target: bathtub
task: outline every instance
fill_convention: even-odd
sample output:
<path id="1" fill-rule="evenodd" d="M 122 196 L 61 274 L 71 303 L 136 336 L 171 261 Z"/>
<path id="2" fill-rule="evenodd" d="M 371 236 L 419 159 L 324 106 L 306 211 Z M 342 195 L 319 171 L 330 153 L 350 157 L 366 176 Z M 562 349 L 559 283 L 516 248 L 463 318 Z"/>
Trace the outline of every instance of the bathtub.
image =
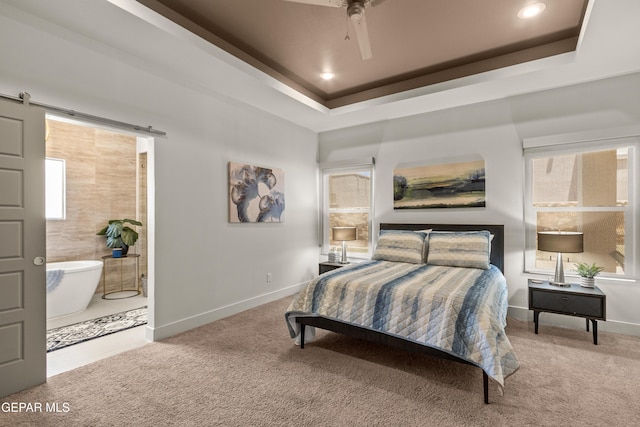
<path id="1" fill-rule="evenodd" d="M 48 274 L 56 270 L 64 270 L 64 274 L 59 282 L 51 291 L 47 291 L 46 302 L 48 319 L 77 313 L 86 310 L 98 286 L 102 272 L 103 261 L 94 260 L 85 260 L 81 261 L 70 261 L 50 263 L 45 264 Z"/>

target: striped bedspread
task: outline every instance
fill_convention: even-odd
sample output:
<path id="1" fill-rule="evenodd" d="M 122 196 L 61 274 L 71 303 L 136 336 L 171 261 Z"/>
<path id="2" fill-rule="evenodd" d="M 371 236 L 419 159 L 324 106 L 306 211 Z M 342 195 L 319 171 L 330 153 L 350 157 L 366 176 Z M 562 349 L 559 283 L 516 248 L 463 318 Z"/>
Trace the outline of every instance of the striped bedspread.
<path id="1" fill-rule="evenodd" d="M 299 341 L 299 326 L 295 321 L 296 315 L 318 315 L 390 334 L 453 354 L 482 368 L 488 376 L 503 386 L 505 378 L 517 370 L 519 364 L 505 331 L 507 307 L 507 290 L 505 278 L 494 265 L 487 270 L 383 261 L 369 261 L 334 270 L 315 279 L 294 298 L 285 315 L 291 336 Z M 305 332 L 305 343 L 313 337 L 308 332 L 309 326 Z"/>

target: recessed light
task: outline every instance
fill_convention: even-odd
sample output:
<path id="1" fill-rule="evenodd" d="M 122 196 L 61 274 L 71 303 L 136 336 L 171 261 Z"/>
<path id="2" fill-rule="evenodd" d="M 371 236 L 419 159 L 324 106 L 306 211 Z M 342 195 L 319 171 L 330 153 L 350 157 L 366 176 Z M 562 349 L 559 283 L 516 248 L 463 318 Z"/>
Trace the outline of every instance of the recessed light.
<path id="1" fill-rule="evenodd" d="M 335 73 L 331 72 L 323 72 L 321 75 L 321 77 L 325 80 L 330 80 L 334 78 L 335 77 Z"/>
<path id="2" fill-rule="evenodd" d="M 522 19 L 528 19 L 538 15 L 546 9 L 546 3 L 534 3 L 528 5 L 521 9 L 518 13 L 518 17 Z"/>

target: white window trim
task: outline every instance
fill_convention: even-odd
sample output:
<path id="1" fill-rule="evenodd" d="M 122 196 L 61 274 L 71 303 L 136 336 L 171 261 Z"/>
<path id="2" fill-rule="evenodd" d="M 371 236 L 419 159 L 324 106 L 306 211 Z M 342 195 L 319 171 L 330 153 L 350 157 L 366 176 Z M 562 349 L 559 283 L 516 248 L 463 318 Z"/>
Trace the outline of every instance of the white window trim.
<path id="1" fill-rule="evenodd" d="M 318 239 L 322 255 L 328 254 L 330 246 L 329 241 L 329 233 L 327 232 L 328 208 L 329 203 L 328 198 L 326 175 L 333 173 L 347 173 L 353 171 L 361 171 L 365 168 L 369 168 L 371 175 L 371 192 L 369 212 L 369 220 L 367 225 L 368 231 L 367 253 L 357 252 L 348 252 L 348 257 L 358 259 L 369 259 L 372 254 L 372 239 L 374 211 L 375 183 L 375 158 L 360 160 L 350 160 L 335 162 L 320 163 L 319 168 L 319 231 Z"/>
<path id="2" fill-rule="evenodd" d="M 625 274 L 600 273 L 605 278 L 638 281 L 640 269 L 640 226 L 638 219 L 640 212 L 640 184 L 638 180 L 640 173 L 640 126 L 617 128 L 525 139 L 523 141 L 523 156 L 525 176 L 524 183 L 524 220 L 525 240 L 524 257 L 525 273 L 543 274 L 551 274 L 551 270 L 540 270 L 531 267 L 535 265 L 536 246 L 536 229 L 535 214 L 537 210 L 532 207 L 531 180 L 531 159 L 536 158 L 585 151 L 592 151 L 630 146 L 629 161 L 629 175 L 628 179 L 629 191 L 631 195 L 629 206 L 617 208 L 606 208 L 607 212 L 619 209 L 625 212 Z M 584 208 L 590 212 L 598 208 Z"/>

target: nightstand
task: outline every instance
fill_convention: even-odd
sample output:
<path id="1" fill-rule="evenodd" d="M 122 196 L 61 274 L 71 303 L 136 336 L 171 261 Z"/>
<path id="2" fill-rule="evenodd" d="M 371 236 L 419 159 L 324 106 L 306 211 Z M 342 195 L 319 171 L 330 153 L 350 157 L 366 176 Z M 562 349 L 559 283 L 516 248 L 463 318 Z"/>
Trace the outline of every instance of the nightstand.
<path id="1" fill-rule="evenodd" d="M 349 265 L 335 262 L 330 262 L 326 261 L 328 262 L 323 262 L 319 263 L 319 274 L 322 274 L 329 271 Z"/>
<path id="2" fill-rule="evenodd" d="M 539 316 L 541 312 L 547 312 L 586 318 L 586 330 L 589 331 L 589 321 L 591 321 L 593 328 L 593 342 L 597 346 L 597 320 L 606 320 L 606 296 L 598 287 L 590 288 L 586 288 L 576 284 L 572 284 L 568 287 L 560 287 L 549 284 L 549 282 L 529 279 L 528 284 L 529 294 L 528 292 L 529 309 L 534 311 L 535 334 L 538 333 Z"/>

